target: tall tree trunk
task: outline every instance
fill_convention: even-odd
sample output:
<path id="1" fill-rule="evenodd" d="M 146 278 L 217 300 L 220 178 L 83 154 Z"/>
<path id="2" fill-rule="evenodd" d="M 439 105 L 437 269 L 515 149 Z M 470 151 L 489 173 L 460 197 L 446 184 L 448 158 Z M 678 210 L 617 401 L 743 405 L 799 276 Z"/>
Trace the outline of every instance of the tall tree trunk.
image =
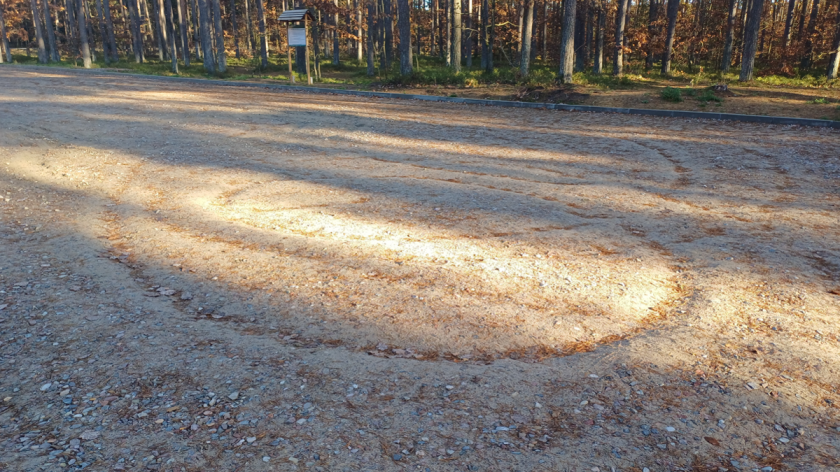
<path id="1" fill-rule="evenodd" d="M 136 63 L 142 63 L 144 59 L 142 39 L 139 23 L 140 23 L 139 16 L 137 9 L 137 4 L 135 0 L 127 0 L 130 19 L 130 28 L 132 36 L 132 48 L 134 52 Z"/>
<path id="2" fill-rule="evenodd" d="M 520 56 L 520 72 L 523 77 L 527 77 L 529 73 L 529 66 L 531 53 L 532 41 L 534 6 L 534 0 L 525 0 L 524 13 L 522 44 Z"/>
<path id="3" fill-rule="evenodd" d="M 814 42 L 814 37 L 816 30 L 816 24 L 818 19 L 820 0 L 814 0 L 807 28 L 806 27 L 805 44 L 805 49 L 801 64 L 801 69 L 810 69 L 813 56 Z"/>
<path id="4" fill-rule="evenodd" d="M 48 56 L 51 61 L 58 62 L 60 59 L 57 47 L 52 17 L 48 0 L 43 0 L 42 5 L 44 12 L 44 22 L 49 50 Z"/>
<path id="5" fill-rule="evenodd" d="M 658 30 L 658 23 L 660 3 L 656 0 L 649 0 L 648 23 L 648 40 L 645 63 L 645 70 L 648 71 L 652 70 L 654 60 L 656 39 Z M 733 4 L 736 0 L 730 0 Z"/>
<path id="6" fill-rule="evenodd" d="M 466 59 L 466 66 L 468 70 L 472 68 L 473 48 L 473 23 L 472 19 L 473 13 L 473 0 L 467 0 L 467 15 L 465 21 L 465 47 L 464 47 Z"/>
<path id="7" fill-rule="evenodd" d="M 367 42 L 366 46 L 367 60 L 367 76 L 375 76 L 374 40 L 375 28 L 375 18 L 376 12 L 374 2 L 369 1 L 367 9 L 367 34 L 366 38 Z"/>
<path id="8" fill-rule="evenodd" d="M 336 10 L 333 16 L 333 51 L 332 64 L 336 65 L 340 65 L 340 47 L 339 24 L 339 19 L 338 0 L 334 0 L 334 4 L 336 8 Z"/>
<path id="9" fill-rule="evenodd" d="M 197 0 L 198 8 L 198 18 L 200 34 L 200 39 L 204 60 L 204 67 L 207 72 L 211 73 L 215 73 L 215 60 L 212 47 L 212 37 L 210 21 L 210 9 L 208 5 L 208 0 Z"/>
<path id="10" fill-rule="evenodd" d="M 386 69 L 390 69 L 393 58 L 393 29 L 394 21 L 392 11 L 393 11 L 392 4 L 392 0 L 383 0 L 383 7 L 384 43 L 384 49 L 385 65 Z"/>
<path id="11" fill-rule="evenodd" d="M 178 21 L 179 25 L 181 46 L 184 64 L 185 68 L 190 66 L 189 26 L 189 20 L 184 16 L 189 14 L 185 2 L 185 0 L 177 0 Z"/>
<path id="12" fill-rule="evenodd" d="M 451 67 L 452 65 L 452 10 L 453 12 L 452 5 L 453 0 L 442 0 L 445 2 L 446 10 L 445 12 L 446 16 L 446 41 L 445 62 L 447 67 Z"/>
<path id="13" fill-rule="evenodd" d="M 230 14 L 232 34 L 234 41 L 235 53 L 235 57 L 240 60 L 241 54 L 238 33 L 236 15 L 236 5 L 235 0 L 230 0 Z"/>
<path id="14" fill-rule="evenodd" d="M 743 82 L 751 81 L 753 77 L 754 67 L 758 37 L 763 10 L 764 0 L 752 0 L 752 4 L 748 13 L 748 17 L 745 26 L 745 32 L 742 62 L 739 80 Z"/>
<path id="15" fill-rule="evenodd" d="M 103 48 L 103 58 L 106 65 L 110 64 L 112 56 L 108 39 L 107 33 L 107 29 L 105 25 L 105 20 L 102 7 L 102 0 L 96 0 L 97 15 L 99 20 L 100 34 L 102 42 Z"/>
<path id="16" fill-rule="evenodd" d="M 77 17 L 79 24 L 79 36 L 84 68 L 91 68 L 91 59 L 90 46 L 89 42 L 85 9 L 84 0 L 77 0 L 78 9 L 77 12 Z"/>
<path id="17" fill-rule="evenodd" d="M 43 63 L 48 63 L 48 58 L 44 38 L 44 28 L 37 0 L 30 0 L 30 4 L 32 12 L 32 18 L 34 27 L 36 34 L 36 39 L 38 47 L 38 62 Z"/>
<path id="18" fill-rule="evenodd" d="M 261 67 L 265 70 L 268 66 L 268 47 L 266 35 L 266 24 L 263 0 L 256 0 L 258 18 L 259 36 L 259 40 L 261 63 Z M 306 48 L 298 48 L 296 54 L 301 52 L 299 51 Z"/>
<path id="19" fill-rule="evenodd" d="M 667 17 L 668 21 L 666 42 L 663 54 L 661 72 L 664 75 L 669 75 L 671 67 L 671 60 L 673 49 L 676 25 L 677 18 L 679 10 L 680 0 L 667 0 Z"/>
<path id="20" fill-rule="evenodd" d="M 835 35 L 832 44 L 832 48 L 828 66 L 827 77 L 829 79 L 837 79 L 840 66 L 840 6 L 839 4 L 835 24 Z"/>
<path id="21" fill-rule="evenodd" d="M 165 32 L 165 27 L 163 18 L 164 16 L 162 5 L 162 0 L 151 0 L 152 4 L 152 13 L 154 16 L 154 34 L 158 47 L 158 56 L 160 61 L 163 62 L 166 58 L 166 50 L 167 44 Z"/>
<path id="22" fill-rule="evenodd" d="M 543 15 L 542 32 L 542 38 L 541 55 L 543 63 L 548 61 L 548 38 L 549 12 L 549 8 L 550 0 L 543 0 L 543 7 L 544 11 Z"/>
<path id="23" fill-rule="evenodd" d="M 84 10 L 86 17 L 86 23 L 92 63 L 96 61 L 95 42 L 95 36 L 93 30 L 93 21 L 89 6 L 86 0 L 80 0 L 84 5 Z"/>
<path id="24" fill-rule="evenodd" d="M 488 61 L 486 70 L 489 74 L 494 72 L 494 52 L 495 40 L 496 0 L 491 0 L 491 7 L 488 16 L 489 25 L 488 56 L 487 61 Z"/>
<path id="25" fill-rule="evenodd" d="M 164 24 L 166 28 L 169 49 L 171 60 L 171 71 L 176 74 L 179 74 L 177 58 L 178 58 L 174 28 L 174 21 L 171 2 L 173 0 L 163 0 L 164 4 L 164 11 L 165 17 Z"/>
<path id="26" fill-rule="evenodd" d="M 575 56 L 575 71 L 583 71 L 585 67 L 585 62 L 586 58 L 582 52 L 585 41 L 586 29 L 586 0 L 580 0 L 576 7 L 574 44 Z"/>
<path id="27" fill-rule="evenodd" d="M 783 35 L 783 47 L 786 48 L 789 46 L 791 37 L 791 29 L 795 10 L 796 0 L 789 0 L 788 5 L 785 27 Z"/>
<path id="28" fill-rule="evenodd" d="M 729 71 L 732 60 L 732 52 L 735 26 L 737 15 L 737 0 L 729 0 L 729 8 L 726 35 L 721 66 L 722 73 L 727 73 Z"/>
<path id="29" fill-rule="evenodd" d="M 224 39 L 224 32 L 222 26 L 220 0 L 209 0 L 212 4 L 214 21 L 216 52 L 216 64 L 217 72 L 222 73 L 226 72 L 226 55 Z"/>
<path id="30" fill-rule="evenodd" d="M 462 0 L 453 0 L 452 10 L 453 28 L 452 35 L 453 43 L 452 48 L 453 56 L 452 61 L 453 69 L 456 74 L 461 72 L 462 36 Z"/>
<path id="31" fill-rule="evenodd" d="M 356 13 L 356 21 L 357 25 L 356 34 L 357 38 L 356 42 L 357 46 L 356 53 L 357 62 L 360 66 L 363 60 L 364 46 L 365 43 L 364 38 L 363 19 L 362 6 L 359 0 L 354 0 L 354 6 Z"/>
<path id="32" fill-rule="evenodd" d="M 808 16 L 808 9 L 809 5 L 808 0 L 802 0 L 801 5 L 801 9 L 799 18 L 799 22 L 797 34 L 797 41 L 802 41 L 805 32 L 806 24 L 806 19 Z"/>
<path id="33" fill-rule="evenodd" d="M 576 0 L 564 0 L 563 4 L 564 8 L 561 32 L 560 57 L 560 64 L 557 78 L 560 83 L 569 84 L 573 82 L 574 60 L 574 37 L 576 17 Z"/>
<path id="34" fill-rule="evenodd" d="M 413 74 L 412 58 L 411 37 L 410 5 L 407 0 L 397 0 L 398 14 L 399 51 L 400 55 L 400 73 L 405 76 Z"/>
<path id="35" fill-rule="evenodd" d="M 606 19 L 607 15 L 603 3 L 600 3 L 598 7 L 597 16 L 597 30 L 595 44 L 595 52 L 593 70 L 593 74 L 600 75 L 603 71 L 604 40 L 606 25 Z"/>
<path id="36" fill-rule="evenodd" d="M 481 51 L 481 69 L 485 70 L 487 66 L 488 47 L 487 40 L 488 17 L 489 1 L 487 0 L 481 0 L 479 11 L 480 9 L 479 22 L 479 39 Z"/>
<path id="37" fill-rule="evenodd" d="M 108 47 L 111 53 L 111 58 L 112 62 L 119 62 L 120 59 L 115 37 L 113 23 L 109 1 L 108 0 L 104 0 L 102 7 L 102 16 L 104 17 L 106 33 L 107 33 Z"/>
<path id="38" fill-rule="evenodd" d="M 616 19 L 616 37 L 613 66 L 613 75 L 618 76 L 623 76 L 624 45 L 625 39 L 625 25 L 627 17 L 628 4 L 628 0 L 618 0 L 618 9 Z"/>
<path id="39" fill-rule="evenodd" d="M 0 1 L 0 41 L 2 41 L 2 45 L 6 60 L 10 63 L 13 61 L 12 55 L 10 50 L 10 46 L 7 34 L 4 16 L 4 7 L 2 1 Z M 0 61 L 2 61 L 2 57 L 0 57 Z"/>

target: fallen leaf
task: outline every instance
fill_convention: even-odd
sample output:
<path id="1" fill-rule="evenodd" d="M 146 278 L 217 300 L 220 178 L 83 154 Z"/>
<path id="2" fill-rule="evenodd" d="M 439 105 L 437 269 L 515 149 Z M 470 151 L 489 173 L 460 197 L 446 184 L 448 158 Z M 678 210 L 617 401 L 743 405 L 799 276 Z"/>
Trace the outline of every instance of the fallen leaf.
<path id="1" fill-rule="evenodd" d="M 718 440 L 712 437 L 704 437 L 705 441 L 717 447 L 720 447 L 720 444 Z"/>

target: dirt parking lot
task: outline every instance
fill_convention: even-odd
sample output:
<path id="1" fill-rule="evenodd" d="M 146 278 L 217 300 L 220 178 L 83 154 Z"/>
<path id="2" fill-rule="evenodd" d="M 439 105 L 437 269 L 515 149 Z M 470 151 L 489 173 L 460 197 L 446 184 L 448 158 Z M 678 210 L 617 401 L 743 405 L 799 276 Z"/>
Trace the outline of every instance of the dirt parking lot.
<path id="1" fill-rule="evenodd" d="M 0 66 L 0 445 L 0 470 L 322 471 L 391 470 L 466 471 L 613 471 L 828 470 L 840 466 L 840 131 L 813 128 L 485 107 L 304 94 L 60 70 L 37 70 Z"/>

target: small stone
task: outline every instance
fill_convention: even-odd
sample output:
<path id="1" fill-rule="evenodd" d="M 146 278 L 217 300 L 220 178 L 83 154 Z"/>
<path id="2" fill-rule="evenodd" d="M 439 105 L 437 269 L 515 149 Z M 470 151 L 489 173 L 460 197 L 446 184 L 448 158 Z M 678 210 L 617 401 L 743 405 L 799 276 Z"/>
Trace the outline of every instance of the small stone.
<path id="1" fill-rule="evenodd" d="M 761 469 L 762 472 L 772 472 L 774 471 L 773 467 L 768 466 Z"/>
<path id="2" fill-rule="evenodd" d="M 296 422 L 298 425 L 302 425 L 302 424 L 306 423 L 307 419 L 305 418 L 301 418 L 296 421 Z"/>
<path id="3" fill-rule="evenodd" d="M 400 454 L 393 454 L 392 459 L 395 461 L 399 461 L 401 460 L 403 456 Z"/>
<path id="4" fill-rule="evenodd" d="M 40 387 L 40 391 L 44 392 L 48 390 L 52 385 L 52 384 L 53 383 L 49 382 Z"/>
<path id="5" fill-rule="evenodd" d="M 454 389 L 454 386 L 450 385 L 446 385 L 445 387 L 447 390 L 451 390 Z"/>
<path id="6" fill-rule="evenodd" d="M 782 437 L 778 439 L 780 442 L 784 443 L 788 443 L 789 441 L 789 439 L 784 437 Z"/>
<path id="7" fill-rule="evenodd" d="M 539 402 L 535 402 L 535 407 L 538 408 L 542 408 L 542 406 Z"/>
<path id="8" fill-rule="evenodd" d="M 189 292 L 185 292 L 187 291 L 181 293 L 180 299 L 185 301 L 187 300 L 191 300 L 193 299 L 193 295 Z"/>
<path id="9" fill-rule="evenodd" d="M 80 435 L 80 439 L 85 440 L 93 440 L 97 439 L 100 435 L 100 433 L 92 430 L 89 430 L 84 432 Z"/>
<path id="10" fill-rule="evenodd" d="M 267 463 L 268 462 L 270 461 L 270 457 L 268 456 L 263 456 L 262 459 L 262 461 Z"/>
<path id="11" fill-rule="evenodd" d="M 198 424 L 193 423 L 190 428 L 193 431 L 197 431 L 199 428 Z"/>
<path id="12" fill-rule="evenodd" d="M 255 437 L 247 437 L 246 440 L 249 444 L 254 442 L 258 439 Z"/>
<path id="13" fill-rule="evenodd" d="M 68 395 L 70 393 L 70 389 L 64 389 L 66 390 L 62 390 L 59 395 L 63 397 L 64 396 Z"/>
<path id="14" fill-rule="evenodd" d="M 650 472 L 650 471 L 649 469 L 645 467 L 644 469 L 643 467 L 643 472 Z"/>
<path id="15" fill-rule="evenodd" d="M 296 465 L 299 461 L 300 460 L 294 457 L 289 457 L 288 460 Z"/>
<path id="16" fill-rule="evenodd" d="M 239 397 L 239 391 L 234 391 L 234 392 L 228 395 L 228 398 L 233 401 L 237 400 Z"/>
<path id="17" fill-rule="evenodd" d="M 674 432 L 677 430 L 674 428 L 670 426 L 665 428 L 667 432 Z"/>
<path id="18" fill-rule="evenodd" d="M 5 402 L 8 402 L 12 400 L 12 397 L 8 396 L 10 397 L 6 397 L 2 400 Z"/>

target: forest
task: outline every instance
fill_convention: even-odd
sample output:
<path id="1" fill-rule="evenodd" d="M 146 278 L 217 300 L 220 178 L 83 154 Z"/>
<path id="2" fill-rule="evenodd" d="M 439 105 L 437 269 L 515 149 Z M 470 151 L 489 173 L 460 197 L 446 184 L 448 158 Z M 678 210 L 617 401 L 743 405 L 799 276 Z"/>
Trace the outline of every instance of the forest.
<path id="1" fill-rule="evenodd" d="M 345 65 L 366 66 L 367 76 L 394 75 L 396 84 L 421 83 L 440 79 L 440 69 L 455 77 L 464 70 L 480 72 L 477 81 L 521 81 L 533 74 L 535 63 L 552 71 L 552 79 L 562 83 L 574 82 L 576 72 L 617 77 L 630 73 L 670 75 L 675 70 L 716 74 L 737 74 L 738 81 L 747 82 L 760 76 L 836 78 L 840 64 L 840 0 L 395 0 L 314 0 L 306 4 L 296 0 L 126 0 L 3 0 L 0 4 L 0 32 L 5 61 L 14 61 L 12 51 L 23 49 L 41 63 L 72 61 L 88 68 L 98 58 L 102 63 L 165 61 L 174 73 L 181 66 L 200 63 L 209 74 L 226 74 L 229 64 L 252 64 L 255 70 L 264 70 L 285 59 L 287 28 L 277 19 L 284 10 L 309 8 L 314 17 L 310 30 L 315 76 L 319 78 L 322 64 L 340 68 Z M 305 72 L 304 48 L 296 48 L 294 56 L 298 72 Z"/>

